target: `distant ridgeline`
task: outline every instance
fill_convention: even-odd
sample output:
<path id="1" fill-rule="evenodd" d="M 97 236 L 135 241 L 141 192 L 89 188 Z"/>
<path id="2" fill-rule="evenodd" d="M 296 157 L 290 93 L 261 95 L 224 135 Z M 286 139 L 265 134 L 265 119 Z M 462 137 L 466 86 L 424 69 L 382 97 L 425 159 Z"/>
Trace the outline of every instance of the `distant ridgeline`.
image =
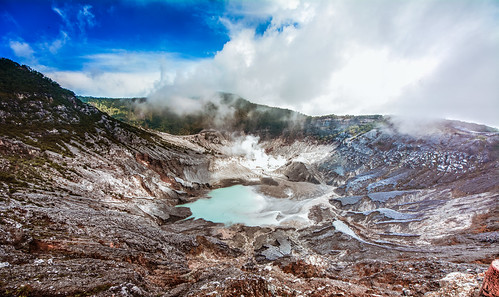
<path id="1" fill-rule="evenodd" d="M 345 138 L 364 133 L 371 130 L 377 123 L 385 120 L 381 115 L 365 116 L 337 116 L 333 115 L 318 117 L 307 116 L 291 110 L 272 107 L 252 103 L 233 94 L 221 93 L 221 99 L 219 103 L 207 102 L 201 111 L 185 114 L 179 114 L 166 106 L 151 105 L 146 98 L 113 98 L 77 97 L 82 101 L 88 103 L 115 118 L 133 125 L 178 135 L 186 135 L 198 133 L 204 129 L 217 129 L 229 131 L 243 131 L 247 133 L 257 134 L 263 138 L 269 138 L 278 136 L 287 137 L 297 137 L 312 136 L 320 140 L 329 141 L 341 138 Z"/>
<path id="2" fill-rule="evenodd" d="M 191 113 L 179 114 L 168 107 L 149 104 L 146 98 L 122 98 L 118 99 L 85 97 L 79 97 L 79 99 L 92 105 L 118 119 L 134 125 L 178 135 L 185 135 L 197 133 L 204 129 L 215 129 L 256 133 L 264 137 L 295 134 L 302 131 L 303 124 L 309 117 L 290 110 L 258 105 L 230 94 L 221 94 L 221 99 L 219 103 L 207 102 L 202 109 Z"/>

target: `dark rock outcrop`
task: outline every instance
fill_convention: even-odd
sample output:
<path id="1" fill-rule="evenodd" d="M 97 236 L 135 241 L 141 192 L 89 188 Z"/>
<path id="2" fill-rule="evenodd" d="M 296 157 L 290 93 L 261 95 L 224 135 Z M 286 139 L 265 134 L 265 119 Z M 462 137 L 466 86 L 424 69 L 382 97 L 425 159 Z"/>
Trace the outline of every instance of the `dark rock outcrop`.
<path id="1" fill-rule="evenodd" d="M 296 182 L 308 182 L 316 184 L 320 184 L 320 178 L 316 175 L 319 175 L 315 171 L 311 166 L 304 163 L 295 161 L 290 164 L 286 165 L 285 169 L 283 170 L 284 174 L 288 179 L 289 181 Z"/>

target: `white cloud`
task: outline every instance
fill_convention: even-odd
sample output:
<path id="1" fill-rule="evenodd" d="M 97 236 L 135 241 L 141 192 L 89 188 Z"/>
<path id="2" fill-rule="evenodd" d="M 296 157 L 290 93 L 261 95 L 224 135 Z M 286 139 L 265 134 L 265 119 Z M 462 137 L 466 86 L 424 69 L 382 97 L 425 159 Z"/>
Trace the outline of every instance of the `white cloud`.
<path id="1" fill-rule="evenodd" d="M 62 86 L 71 90 L 80 95 L 84 95 L 110 97 L 139 97 L 149 93 L 160 76 L 159 72 L 128 73 L 112 72 L 104 72 L 94 75 L 90 73 L 71 71 L 55 71 L 46 73 L 47 76 L 56 81 Z"/>
<path id="2" fill-rule="evenodd" d="M 71 31 L 73 30 L 73 22 L 70 18 L 70 14 L 65 10 L 61 8 L 55 7 L 57 6 L 52 6 L 52 10 L 61 17 L 64 25 L 62 27 L 66 29 L 64 30 Z"/>
<path id="3" fill-rule="evenodd" d="M 329 81 L 326 95 L 317 98 L 317 103 L 320 104 L 333 98 L 337 102 L 336 109 L 351 114 L 360 114 L 382 112 L 381 108 L 399 99 L 404 93 L 404 88 L 411 86 L 424 78 L 436 68 L 438 64 L 438 59 L 433 57 L 425 57 L 409 59 L 405 58 L 390 57 L 388 49 L 375 50 L 365 49 L 353 50 L 347 59 L 349 61 L 340 69 L 332 74 Z M 305 112 L 313 114 L 319 114 L 320 109 L 315 106 L 309 105 Z"/>
<path id="4" fill-rule="evenodd" d="M 87 28 L 93 28 L 96 24 L 96 20 L 95 15 L 91 12 L 92 6 L 90 5 L 76 5 L 66 4 L 63 9 L 55 6 L 52 7 L 52 10 L 62 18 L 63 24 L 61 31 L 65 33 L 69 32 L 73 34 L 79 33 L 83 36 L 85 36 Z M 74 28 L 77 27 L 78 31 Z"/>
<path id="5" fill-rule="evenodd" d="M 12 41 L 12 39 L 9 43 L 10 48 L 11 48 L 16 56 L 26 59 L 30 61 L 34 61 L 35 60 L 34 55 L 34 51 L 28 43 L 20 41 Z"/>
<path id="6" fill-rule="evenodd" d="M 81 33 L 85 33 L 86 27 L 92 28 L 91 27 L 95 26 L 95 17 L 93 13 L 91 11 L 92 6 L 90 5 L 85 5 L 81 7 L 81 8 L 78 12 L 77 16 L 78 24 L 79 29 Z"/>
<path id="7" fill-rule="evenodd" d="M 63 10 L 57 7 L 53 6 L 52 9 L 55 12 L 65 21 L 69 20 L 68 19 L 66 15 L 63 11 Z"/>
<path id="8" fill-rule="evenodd" d="M 190 64 L 199 62 L 195 61 L 185 61 L 173 55 L 164 53 L 136 52 L 130 52 L 122 50 L 118 50 L 111 53 L 99 54 L 82 57 L 85 60 L 82 71 L 61 71 L 54 69 L 45 69 L 44 73 L 64 87 L 72 90 L 79 95 L 101 96 L 108 97 L 143 97 L 148 95 L 156 88 L 159 81 L 171 81 L 176 75 L 177 69 L 188 69 Z"/>
<path id="9" fill-rule="evenodd" d="M 272 16 L 272 22 L 263 36 L 255 35 L 255 28 L 249 28 L 244 19 L 228 25 L 231 39 L 213 59 L 201 61 L 185 70 L 181 69 L 164 81 L 153 97 L 158 101 L 161 93 L 166 101 L 168 96 L 195 96 L 211 90 L 234 92 L 255 102 L 295 109 L 312 114 L 404 113 L 414 115 L 430 113 L 439 117 L 453 117 L 499 126 L 497 114 L 499 93 L 499 23 L 497 2 L 464 0 L 448 1 L 427 0 L 417 1 L 393 1 L 389 0 L 365 1 L 336 0 L 256 2 L 246 1 L 236 2 L 232 9 L 250 18 Z"/>
<path id="10" fill-rule="evenodd" d="M 52 54 L 56 54 L 69 40 L 70 39 L 68 35 L 65 31 L 60 31 L 60 37 L 56 39 L 49 44 L 46 44 L 45 46 Z"/>

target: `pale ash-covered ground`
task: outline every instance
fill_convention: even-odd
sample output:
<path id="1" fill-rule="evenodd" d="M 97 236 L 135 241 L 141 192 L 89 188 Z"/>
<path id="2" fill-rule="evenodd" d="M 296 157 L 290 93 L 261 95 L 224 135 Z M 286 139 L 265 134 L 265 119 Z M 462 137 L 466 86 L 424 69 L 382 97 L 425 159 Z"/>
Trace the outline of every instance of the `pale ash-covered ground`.
<path id="1" fill-rule="evenodd" d="M 400 133 L 390 126 L 379 127 L 365 134 L 331 143 L 321 143 L 308 139 L 278 139 L 261 142 L 257 137 L 209 131 L 184 137 L 158 133 L 153 143 L 133 136 L 128 144 L 108 142 L 103 144 L 98 137 L 88 137 L 86 144 L 76 141 L 67 143 L 74 156 L 69 157 L 48 151 L 44 152 L 4 136 L 0 143 L 2 150 L 30 158 L 42 154 L 54 162 L 65 165 L 66 170 L 42 168 L 47 180 L 45 184 L 29 184 L 12 192 L 4 185 L 1 191 L 0 284 L 4 295 L 60 296 L 64 295 L 167 296 L 361 296 L 466 296 L 476 291 L 489 262 L 499 256 L 498 161 L 499 134 L 495 132 L 480 132 L 448 122 L 434 133 L 416 136 Z M 191 214 L 187 209 L 174 206 L 200 198 L 213 188 L 234 184 L 254 185 L 263 194 L 304 204 L 296 212 L 307 217 L 305 221 L 270 226 L 250 227 L 240 225 L 226 226 L 199 220 L 182 220 Z"/>

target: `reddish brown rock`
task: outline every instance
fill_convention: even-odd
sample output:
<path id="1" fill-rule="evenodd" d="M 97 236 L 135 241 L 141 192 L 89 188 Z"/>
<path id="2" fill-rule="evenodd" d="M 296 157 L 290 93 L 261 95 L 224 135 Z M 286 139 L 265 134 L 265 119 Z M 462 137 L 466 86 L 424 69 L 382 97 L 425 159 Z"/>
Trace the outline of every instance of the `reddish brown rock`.
<path id="1" fill-rule="evenodd" d="M 479 296 L 494 297 L 499 297 L 499 259 L 495 259 L 491 264 L 485 275 L 484 281 L 481 289 L 480 292 Z"/>
<path id="2" fill-rule="evenodd" d="M 289 264 L 281 267 L 283 271 L 283 272 L 292 274 L 298 277 L 310 278 L 313 277 L 319 277 L 324 274 L 324 271 L 313 265 L 309 264 L 302 260 L 297 260 L 299 261 L 289 263 Z"/>

